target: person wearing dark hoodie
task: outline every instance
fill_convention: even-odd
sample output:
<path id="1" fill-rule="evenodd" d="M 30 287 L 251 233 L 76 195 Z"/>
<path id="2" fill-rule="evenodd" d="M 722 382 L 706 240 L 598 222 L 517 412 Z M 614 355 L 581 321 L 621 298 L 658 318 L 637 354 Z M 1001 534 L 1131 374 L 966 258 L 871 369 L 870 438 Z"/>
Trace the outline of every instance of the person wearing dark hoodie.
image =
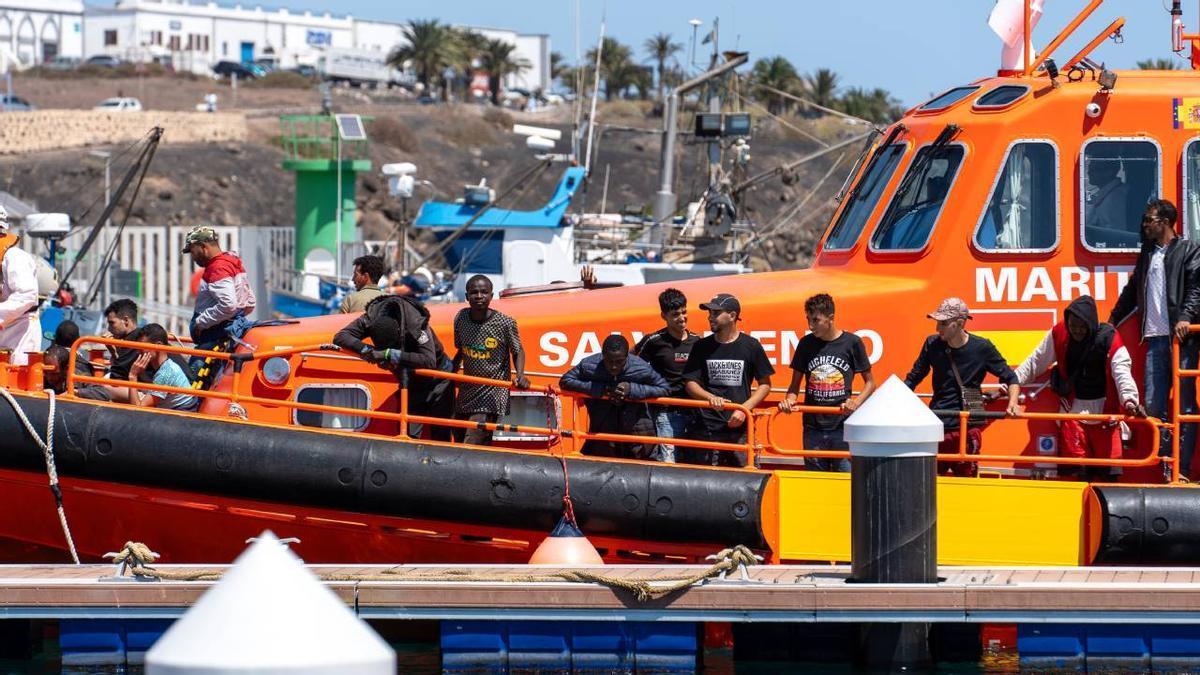
<path id="1" fill-rule="evenodd" d="M 585 403 L 589 416 L 589 433 L 610 433 L 655 436 L 655 426 L 649 407 L 644 400 L 668 396 L 671 386 L 647 361 L 629 354 L 629 343 L 623 336 L 614 334 L 605 338 L 601 353 L 586 357 L 561 377 L 560 386 L 565 390 L 579 392 L 589 396 Z M 629 444 L 589 441 L 584 448 L 585 454 L 644 459 L 655 457 L 655 443 Z"/>
<path id="2" fill-rule="evenodd" d="M 397 378 L 408 377 L 409 399 L 408 411 L 415 415 L 449 418 L 453 411 L 454 388 L 449 380 L 416 376 L 410 371 L 417 369 L 436 369 L 450 372 L 454 367 L 429 323 L 429 313 L 422 303 L 408 296 L 383 295 L 370 301 L 361 315 L 334 336 L 334 345 L 396 374 Z M 431 425 L 430 437 L 434 440 L 450 441 L 452 431 L 447 427 Z M 415 438 L 421 436 L 424 425 L 410 422 L 408 433 Z"/>
<path id="3" fill-rule="evenodd" d="M 1064 319 L 1053 327 L 1038 346 L 1015 371 L 1020 385 L 1024 387 L 1045 373 L 1050 372 L 1050 387 L 1059 395 L 1063 412 L 1087 414 L 1111 414 L 1120 411 L 1130 415 L 1146 416 L 1139 402 L 1137 385 L 1131 373 L 1132 358 L 1112 324 L 1099 322 L 1096 300 L 1085 294 L 1071 303 L 1064 312 Z M 1118 424 L 1065 420 L 1060 422 L 1060 457 L 1120 459 L 1122 455 L 1122 426 Z M 1092 481 L 1111 481 L 1117 477 L 1113 467 L 1089 466 L 1085 476 Z M 1071 477 L 1083 475 L 1080 465 L 1065 464 L 1058 467 L 1058 475 Z"/>

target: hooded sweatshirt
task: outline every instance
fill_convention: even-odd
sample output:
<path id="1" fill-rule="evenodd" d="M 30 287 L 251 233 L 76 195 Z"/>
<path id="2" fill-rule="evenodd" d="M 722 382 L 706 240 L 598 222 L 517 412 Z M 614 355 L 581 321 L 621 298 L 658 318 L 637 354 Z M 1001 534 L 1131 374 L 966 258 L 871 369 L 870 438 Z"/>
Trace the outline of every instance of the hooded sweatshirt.
<path id="1" fill-rule="evenodd" d="M 429 311 L 419 302 L 403 296 L 385 295 L 368 302 L 363 314 L 337 333 L 333 340 L 336 345 L 351 353 L 360 355 L 370 350 L 397 349 L 401 351 L 400 367 L 431 369 L 437 367 L 440 344 L 429 325 Z M 363 341 L 368 338 L 373 342 L 369 345 Z"/>
<path id="2" fill-rule="evenodd" d="M 1137 388 L 1131 372 L 1131 358 L 1119 335 L 1110 324 L 1099 322 L 1096 304 L 1091 296 L 1084 295 L 1072 302 L 1064 313 L 1064 320 L 1054 326 L 1035 350 L 1015 371 L 1021 385 L 1026 386 L 1053 367 L 1057 372 L 1057 380 L 1065 384 L 1067 391 L 1062 405 L 1073 413 L 1095 413 L 1116 412 L 1117 407 L 1126 402 L 1139 402 Z M 1087 336 L 1081 341 L 1072 340 L 1067 325 L 1066 316 L 1075 316 L 1088 326 Z M 1110 410 L 1105 410 L 1108 401 L 1113 403 Z"/>

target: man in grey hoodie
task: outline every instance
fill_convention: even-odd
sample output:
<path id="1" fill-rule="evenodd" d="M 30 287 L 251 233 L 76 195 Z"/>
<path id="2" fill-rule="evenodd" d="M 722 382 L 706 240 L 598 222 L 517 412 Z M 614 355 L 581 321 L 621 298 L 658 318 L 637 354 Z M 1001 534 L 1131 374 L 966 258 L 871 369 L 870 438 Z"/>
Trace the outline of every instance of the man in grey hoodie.
<path id="1" fill-rule="evenodd" d="M 645 400 L 667 396 L 670 390 L 667 381 L 641 358 L 629 355 L 629 342 L 622 335 L 610 335 L 604 340 L 601 353 L 588 356 L 561 377 L 560 386 L 565 390 L 583 393 L 590 396 L 585 403 L 589 416 L 589 433 L 612 433 L 651 436 L 655 435 L 655 425 Z M 653 443 L 633 444 L 588 441 L 584 450 L 585 454 L 643 459 L 653 459 L 652 454 L 657 446 Z"/>

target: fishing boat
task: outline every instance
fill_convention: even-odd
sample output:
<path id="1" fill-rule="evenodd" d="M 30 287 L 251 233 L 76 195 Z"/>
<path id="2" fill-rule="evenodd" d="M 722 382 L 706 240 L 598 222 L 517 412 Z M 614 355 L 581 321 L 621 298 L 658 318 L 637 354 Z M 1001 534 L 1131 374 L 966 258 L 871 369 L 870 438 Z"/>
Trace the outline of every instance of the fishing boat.
<path id="1" fill-rule="evenodd" d="M 407 437 L 408 394 L 392 375 L 328 345 L 352 316 L 334 315 L 251 329 L 235 352 L 213 356 L 226 366 L 197 413 L 142 409 L 41 393 L 42 364 L 0 367 L 11 409 L 0 416 L 0 536 L 17 546 L 67 547 L 54 500 L 47 492 L 47 454 L 55 460 L 64 510 L 78 553 L 92 559 L 130 539 L 148 542 L 169 561 L 227 561 L 249 537 L 266 528 L 301 540 L 297 550 L 309 562 L 523 562 L 559 517 L 568 491 L 580 524 L 607 560 L 696 561 L 716 548 L 745 543 L 775 562 L 849 559 L 849 481 L 847 475 L 804 471 L 799 416 L 776 413 L 779 390 L 751 412 L 746 444 L 676 443 L 746 454 L 747 468 L 718 468 L 588 456 L 581 449 L 589 436 L 583 400 L 555 389 L 558 376 L 616 331 L 634 339 L 661 326 L 656 298 L 664 283 L 604 289 L 572 289 L 499 299 L 494 306 L 518 320 L 533 386 L 514 393 L 512 415 L 496 424 L 496 445 L 477 447 Z M 696 305 L 721 291 L 741 298 L 743 323 L 783 375 L 804 329 L 802 303 L 815 292 L 836 297 L 838 324 L 864 338 L 877 379 L 905 372 L 932 326 L 926 315 L 946 296 L 965 297 L 977 318 L 971 330 L 994 341 L 1010 364 L 1021 362 L 1074 298 L 1090 293 L 1105 311 L 1115 300 L 1137 255 L 1137 219 L 1147 198 L 1162 195 L 1181 205 L 1183 234 L 1200 233 L 1200 96 L 1200 38 L 1176 30 L 1176 49 L 1190 51 L 1190 71 L 1109 71 L 1088 58 L 1093 49 L 1125 24 L 1117 18 L 1071 57 L 1059 55 L 1060 47 L 1103 2 L 1095 0 L 1035 58 L 1026 28 L 1023 53 L 994 75 L 957 86 L 914 108 L 876 137 L 856 167 L 809 269 L 672 282 Z M 1023 416 L 993 422 L 985 431 L 980 478 L 939 478 L 939 556 L 941 563 L 1006 565 L 1197 564 L 1200 491 L 1180 481 L 1177 446 L 1160 456 L 1156 421 L 1129 418 L 1135 430 L 1122 460 L 1071 459 L 1044 452 L 1062 416 L 1054 393 L 1037 386 L 1028 392 Z M 1075 463 L 1121 467 L 1119 484 L 1044 479 L 1052 467 Z M 1092 192 L 1100 176 L 1116 176 L 1128 194 L 1125 207 L 1100 219 Z M 456 305 L 431 307 L 433 327 L 449 344 Z M 1141 364 L 1133 320 L 1119 327 Z M 418 419 L 424 423 L 469 426 L 466 422 Z M 426 372 L 428 376 L 464 380 L 461 374 Z"/>

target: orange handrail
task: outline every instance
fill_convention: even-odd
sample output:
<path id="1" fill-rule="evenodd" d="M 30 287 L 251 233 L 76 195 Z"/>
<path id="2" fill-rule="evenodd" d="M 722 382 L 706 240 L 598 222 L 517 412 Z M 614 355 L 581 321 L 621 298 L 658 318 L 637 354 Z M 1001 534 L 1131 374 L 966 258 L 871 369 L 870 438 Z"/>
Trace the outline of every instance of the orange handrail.
<path id="1" fill-rule="evenodd" d="M 1051 41 L 1033 63 L 1029 62 L 1031 47 L 1031 37 L 1028 23 L 1026 23 L 1025 34 L 1025 68 L 1024 75 L 1028 76 L 1037 71 L 1057 49 L 1103 2 L 1103 0 L 1091 0 L 1085 8 Z M 1028 0 L 1026 6 L 1028 13 Z"/>
<path id="2" fill-rule="evenodd" d="M 766 446 L 776 453 L 783 455 L 817 458 L 849 458 L 849 452 L 842 450 L 832 450 L 788 449 L 777 443 L 774 436 L 775 419 L 780 415 L 793 413 L 820 414 L 844 414 L 843 408 L 832 406 L 818 406 L 794 404 L 791 413 L 786 413 L 777 407 L 768 413 L 768 418 L 766 430 L 767 435 Z"/>
<path id="3" fill-rule="evenodd" d="M 1056 413 L 1022 412 L 1012 417 L 998 411 L 985 412 L 955 411 L 959 419 L 959 440 L 957 453 L 938 454 L 937 459 L 943 462 L 979 461 L 998 462 L 1028 462 L 1098 466 L 1123 467 L 1139 467 L 1152 466 L 1161 462 L 1175 460 L 1158 456 L 1161 441 L 1158 429 L 1165 424 L 1153 417 L 1140 417 L 1110 414 Z M 1114 424 L 1122 421 L 1131 423 L 1151 426 L 1151 452 L 1143 459 L 1117 459 L 1082 457 L 968 454 L 966 445 L 969 419 L 980 419 L 982 415 L 994 419 L 1013 419 L 1059 421 L 1071 420 Z"/>
<path id="4" fill-rule="evenodd" d="M 408 389 L 400 387 L 399 412 L 395 413 L 327 405 L 303 403 L 288 399 L 275 399 L 239 394 L 237 383 L 241 369 L 235 369 L 233 375 L 234 382 L 230 392 L 191 389 L 146 383 L 122 381 L 76 374 L 74 370 L 77 350 L 80 343 L 89 343 L 194 356 L 214 357 L 224 361 L 252 361 L 316 351 L 338 351 L 336 346 L 326 343 L 281 349 L 239 353 L 215 352 L 110 338 L 87 336 L 76 341 L 69 356 L 67 386 L 68 395 L 74 392 L 75 385 L 85 383 L 181 394 L 244 403 L 399 422 L 401 438 L 407 438 L 407 423 L 417 423 L 466 429 L 482 427 L 494 431 L 498 430 L 555 437 L 563 436 L 586 440 L 633 443 L 668 443 L 681 446 L 713 450 L 747 452 L 747 465 L 754 465 L 756 446 L 751 411 L 743 405 L 728 403 L 725 408 L 742 411 L 746 416 L 747 440 L 745 444 L 623 434 L 593 433 L 576 430 L 565 430 L 560 427 L 539 427 L 497 423 L 480 423 L 456 419 L 413 415 L 408 412 Z M 414 369 L 414 375 L 518 390 L 516 383 L 429 369 Z M 642 402 L 680 407 L 709 408 L 708 402 L 691 399 L 662 398 Z M 588 398 L 585 394 L 574 392 L 561 392 L 553 386 L 532 385 L 522 390 L 551 395 L 566 393 L 571 399 Z"/>

